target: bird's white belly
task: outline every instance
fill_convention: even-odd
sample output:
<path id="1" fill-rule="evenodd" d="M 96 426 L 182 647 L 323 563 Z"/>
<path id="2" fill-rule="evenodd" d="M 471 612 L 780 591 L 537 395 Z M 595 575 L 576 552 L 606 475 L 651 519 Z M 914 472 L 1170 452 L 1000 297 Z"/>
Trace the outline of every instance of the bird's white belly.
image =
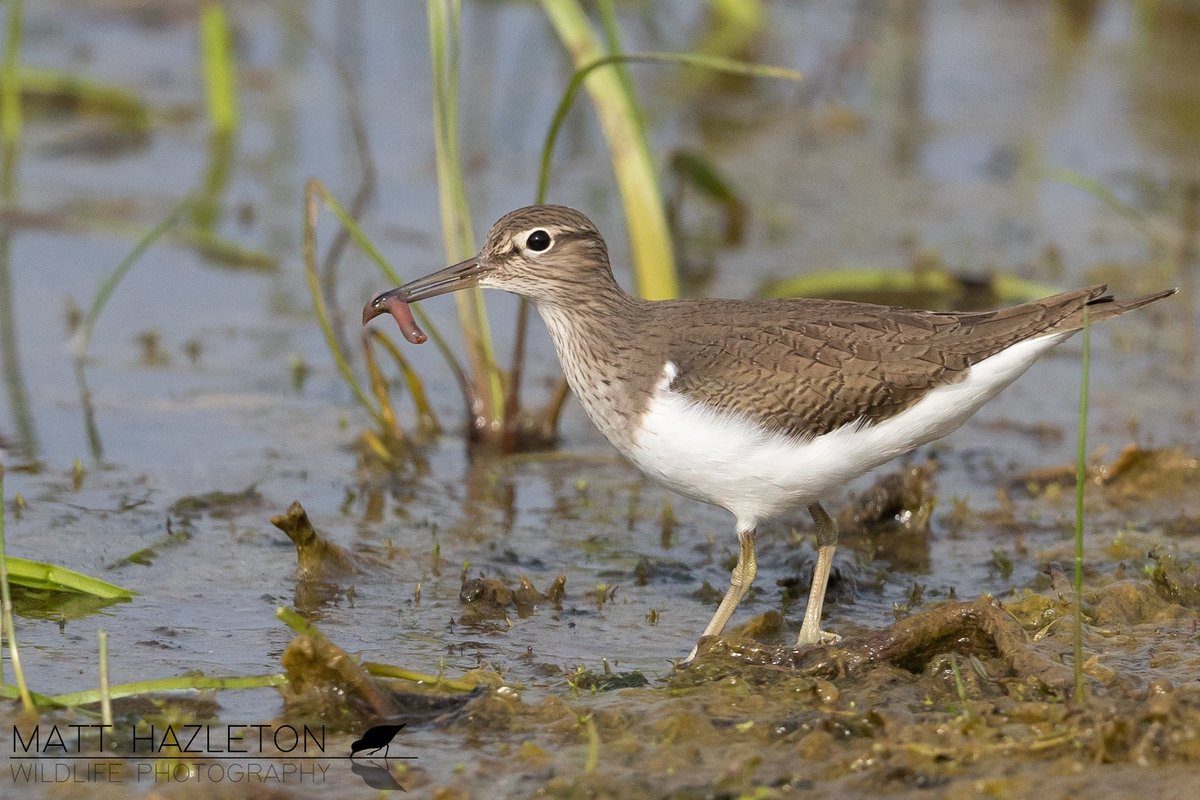
<path id="1" fill-rule="evenodd" d="M 904 412 L 874 425 L 851 424 L 812 439 L 800 439 L 767 431 L 742 415 L 713 410 L 667 388 L 677 369 L 669 362 L 637 430 L 628 457 L 648 475 L 684 495 L 722 506 L 735 514 L 740 522 L 753 523 L 791 507 L 814 502 L 861 474 L 901 454 L 952 432 L 1002 389 L 1022 374 L 1042 353 L 1070 336 L 1069 332 L 1021 342 L 973 366 L 961 381 L 936 388 Z"/>

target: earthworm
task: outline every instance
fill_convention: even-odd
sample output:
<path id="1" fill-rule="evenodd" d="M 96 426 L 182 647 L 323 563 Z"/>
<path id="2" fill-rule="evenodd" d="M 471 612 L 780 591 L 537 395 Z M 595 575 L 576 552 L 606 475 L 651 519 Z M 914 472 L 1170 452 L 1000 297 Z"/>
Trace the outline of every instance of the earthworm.
<path id="1" fill-rule="evenodd" d="M 405 339 L 414 344 L 421 344 L 427 341 L 428 337 L 419 327 L 416 322 L 409 304 L 397 296 L 389 296 L 385 293 L 374 299 L 363 308 L 363 324 L 366 325 L 372 318 L 388 312 L 396 321 Z"/>

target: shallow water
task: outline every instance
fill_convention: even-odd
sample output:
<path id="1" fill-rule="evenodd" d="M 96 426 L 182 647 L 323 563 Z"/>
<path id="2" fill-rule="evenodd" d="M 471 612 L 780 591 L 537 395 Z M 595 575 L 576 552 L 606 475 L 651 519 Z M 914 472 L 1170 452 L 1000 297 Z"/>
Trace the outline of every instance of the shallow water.
<path id="1" fill-rule="evenodd" d="M 299 498 L 321 532 L 371 565 L 342 583 L 309 615 L 336 644 L 365 659 L 454 676 L 482 665 L 522 688 L 519 700 L 495 696 L 458 721 L 413 728 L 404 745 L 419 754 L 408 788 L 448 785 L 478 796 L 493 778 L 509 794 L 588 787 L 586 713 L 595 716 L 605 779 L 595 790 L 656 795 L 713 782 L 729 793 L 788 774 L 795 730 L 726 747 L 732 724 L 766 724 L 785 701 L 748 676 L 685 691 L 665 687 L 712 611 L 701 586 L 724 587 L 737 544 L 726 512 L 671 497 L 675 525 L 664 535 L 664 490 L 644 483 L 569 404 L 558 454 L 469 463 L 458 427 L 462 404 L 434 347 L 406 348 L 451 431 L 427 446 L 424 466 L 389 476 L 363 468 L 353 442 L 369 423 L 336 373 L 312 315 L 300 256 L 301 184 L 315 175 L 348 200 L 359 176 L 343 92 L 322 50 L 272 4 L 236 4 L 242 118 L 216 228 L 220 235 L 276 258 L 275 269 L 234 269 L 177 242 L 156 244 L 119 285 L 94 332 L 86 369 L 99 441 L 90 441 L 72 363 L 67 307 L 86 308 L 101 281 L 133 246 L 129 227 L 148 228 L 205 178 L 212 164 L 190 7 L 48 1 L 27 4 L 24 62 L 109 81 L 137 92 L 154 110 L 150 135 L 133 141 L 115 135 L 102 115 L 29 112 L 3 230 L 7 247 L 0 431 L 10 554 L 63 564 L 138 590 L 138 598 L 75 620 L 25 616 L 16 623 L 27 677 L 35 690 L 53 694 L 96 686 L 96 630 L 108 631 L 111 681 L 119 683 L 200 671 L 214 676 L 274 673 L 293 634 L 273 613 L 296 602 L 295 548 L 268 520 Z M 1200 72 L 1191 53 L 1200 18 L 1182 6 L 1090 3 L 1030 7 L 1001 3 L 774 5 L 750 58 L 804 70 L 801 86 L 765 82 L 705 85 L 668 67 L 632 67 L 660 161 L 679 148 L 705 152 L 745 198 L 750 221 L 740 246 L 713 246 L 714 211 L 690 198 L 683 207 L 682 253 L 714 273 L 696 292 L 747 297 L 772 277 L 865 266 L 904 269 L 923 257 L 975 276 L 996 270 L 1060 287 L 1107 281 L 1123 296 L 1180 284 L 1181 295 L 1094 331 L 1089 446 L 1106 463 L 1127 443 L 1198 452 L 1195 188 L 1200 182 Z M 1023 470 L 1068 462 L 1074 454 L 1081 348 L 1076 339 L 1047 358 L 962 429 L 918 456 L 937 455 L 932 533 L 918 540 L 854 539 L 840 550 L 825 627 L 849 633 L 888 626 L 919 583 L 926 608 L 947 596 L 1016 598 L 1028 586 L 1044 591 L 1046 562 L 1069 564 L 1072 505 L 1066 494 L 996 496 Z M 407 278 L 441 266 L 425 19 L 416 4 L 312 3 L 309 24 L 355 77 L 378 177 L 364 227 Z M 462 145 L 477 232 L 532 195 L 542 134 L 567 77 L 561 50 L 537 6 L 469 3 L 464 7 Z M 1140 575 L 1153 545 L 1195 557 L 1199 499 L 1186 480 L 1179 488 L 1130 500 L 1092 490 L 1087 559 L 1092 576 Z M 572 114 L 559 150 L 550 199 L 584 209 L 606 232 L 620 281 L 630 286 L 621 214 L 599 130 L 586 105 Z M 782 581 L 806 584 L 812 556 L 809 520 L 801 513 L 761 532 L 758 582 L 734 623 L 782 606 Z M 1103 660 L 1136 693 L 1158 678 L 1195 689 L 1188 618 Z M 566 575 L 564 607 L 464 624 L 459 571 L 469 561 L 469 574 L 545 586 Z M 627 50 L 688 50 L 703 31 L 704 15 L 689 3 L 621 9 Z M 388 284 L 353 250 L 341 266 L 336 298 L 352 336 L 361 304 Z M 279 695 L 266 689 L 216 695 L 222 722 L 258 723 L 281 715 Z M 567 686 L 576 668 L 599 672 L 643 672 L 651 687 L 592 695 Z M 829 792 L 861 791 L 847 776 L 881 774 L 810 738 L 811 758 L 831 760 Z M 535 324 L 528 395 L 535 398 L 557 375 L 546 336 Z M 260 497 L 206 511 L 179 511 L 180 498 L 254 487 Z M 1053 175 L 1066 169 L 1100 182 L 1137 220 Z M 499 352 L 507 352 L 513 300 L 489 298 Z M 149 564 L 115 564 L 168 535 Z M 726 774 L 756 751 L 764 756 L 758 776 Z M 628 732 L 681 745 L 638 753 Z M 425 304 L 447 331 L 453 327 L 451 301 Z M 139 335 L 153 331 L 165 359 L 146 359 Z M 787 608 L 785 640 L 798 629 L 803 601 Z M 53 782 L 19 785 L 32 796 L 53 792 Z M 363 785 L 346 772 L 337 786 Z M 298 387 L 293 364 L 309 368 Z"/>

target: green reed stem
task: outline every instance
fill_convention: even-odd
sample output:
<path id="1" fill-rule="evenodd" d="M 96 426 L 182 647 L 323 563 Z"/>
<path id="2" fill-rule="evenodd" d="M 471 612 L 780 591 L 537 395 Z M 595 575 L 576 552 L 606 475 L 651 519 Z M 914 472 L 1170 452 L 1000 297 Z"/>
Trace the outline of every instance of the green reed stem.
<path id="1" fill-rule="evenodd" d="M 255 676 L 212 677 L 200 675 L 187 675 L 146 680 L 108 686 L 108 693 L 110 700 L 164 692 L 185 691 L 239 690 L 275 687 L 288 684 L 287 676 L 283 674 L 268 674 Z M 77 692 L 46 696 L 43 703 L 69 707 L 101 703 L 103 691 L 101 687 Z"/>
<path id="2" fill-rule="evenodd" d="M 593 714 L 589 713 L 580 720 L 586 736 L 587 742 L 586 758 L 583 771 L 586 775 L 594 772 L 598 764 L 601 741 Z"/>
<path id="3" fill-rule="evenodd" d="M 10 584 L 34 589 L 85 594 L 101 599 L 114 600 L 127 600 L 133 598 L 138 593 L 115 584 L 54 564 L 15 557 L 7 557 L 4 562 Z"/>
<path id="4" fill-rule="evenodd" d="M 319 196 L 323 204 L 334 214 L 353 240 L 391 282 L 398 285 L 404 282 L 401 276 L 394 269 L 345 208 L 328 190 L 321 182 L 315 179 L 310 179 L 306 184 L 306 194 L 315 194 Z M 422 329 L 427 333 L 451 368 L 457 374 L 463 374 L 463 370 L 449 344 L 436 325 L 419 304 L 412 309 L 416 318 L 421 322 Z"/>
<path id="5" fill-rule="evenodd" d="M 119 284 L 131 268 L 149 248 L 153 244 L 174 226 L 193 202 L 193 197 L 189 194 L 179 201 L 162 221 L 142 237 L 124 258 L 103 281 L 97 291 L 84 317 L 76 349 L 76 360 L 81 363 L 84 358 L 96 324 L 106 304 Z"/>
<path id="6" fill-rule="evenodd" d="M 200 33 L 203 71 L 209 115 L 215 132 L 226 134 L 237 129 L 239 119 L 236 83 L 236 66 L 228 22 L 223 3 L 218 0 L 207 0 L 200 10 Z"/>
<path id="7" fill-rule="evenodd" d="M 39 693 L 35 691 L 29 691 L 28 693 L 34 705 L 35 709 L 60 707 L 61 704 L 58 703 L 50 696 Z M 16 686 L 0 683 L 0 697 L 11 700 L 15 700 L 20 698 L 21 694 Z"/>
<path id="8" fill-rule="evenodd" d="M 317 636 L 323 636 L 319 629 L 310 621 L 295 611 L 289 608 L 280 606 L 276 610 L 276 617 L 297 633 L 302 635 Z"/>
<path id="9" fill-rule="evenodd" d="M 112 726 L 111 688 L 109 684 L 107 641 L 107 633 L 103 630 L 98 630 L 99 685 L 98 689 L 100 697 L 101 715 L 102 724 Z"/>
<path id="10" fill-rule="evenodd" d="M 604 48 L 608 54 L 619 54 L 625 52 L 621 41 L 620 32 L 614 0 L 598 0 L 597 7 L 604 39 Z M 645 117 L 639 104 L 631 76 L 625 64 L 617 63 L 614 67 L 614 72 L 621 84 L 624 93 L 630 100 L 631 109 L 634 115 L 632 121 L 640 137 L 645 141 L 646 135 Z"/>
<path id="11" fill-rule="evenodd" d="M 579 89 L 586 85 L 605 132 L 625 211 L 639 294 L 650 299 L 665 299 L 679 295 L 674 253 L 657 176 L 642 125 L 637 103 L 619 71 L 594 72 L 604 66 L 626 63 L 672 63 L 755 76 L 800 79 L 802 74 L 790 69 L 747 64 L 717 56 L 677 53 L 604 53 L 577 0 L 544 0 L 542 5 L 577 66 L 553 118 L 543 149 L 536 201 L 544 203 L 555 141 Z M 610 42 L 615 41 L 611 18 L 607 24 Z"/>
<path id="12" fill-rule="evenodd" d="M 365 331 L 362 337 L 364 360 L 372 393 L 374 394 L 382 421 L 383 430 L 389 434 L 389 438 L 397 439 L 401 444 L 406 444 L 406 438 L 397 423 L 387 381 L 380 369 L 368 336 Z"/>
<path id="13" fill-rule="evenodd" d="M 361 664 L 364 670 L 374 677 L 393 678 L 461 692 L 470 692 L 477 688 L 475 684 L 447 678 L 443 676 L 415 671 L 392 665 L 368 661 Z"/>
<path id="14" fill-rule="evenodd" d="M 386 418 L 359 383 L 334 331 L 330 312 L 322 290 L 317 266 L 316 245 L 316 230 L 319 207 L 318 199 L 321 191 L 315 179 L 308 179 L 305 189 L 305 217 L 303 225 L 302 246 L 306 277 L 316 317 L 336 367 L 362 407 L 382 429 L 388 427 Z"/>
<path id="15" fill-rule="evenodd" d="M 1074 540 L 1074 566 L 1073 653 L 1075 685 L 1074 695 L 1076 702 L 1081 703 L 1085 700 L 1086 687 L 1083 669 L 1083 639 L 1082 604 L 1084 549 L 1084 494 L 1086 478 L 1086 431 L 1087 427 L 1090 357 L 1090 321 L 1086 305 L 1084 309 L 1082 369 L 1080 396 L 1080 411 L 1076 467 L 1075 521 Z"/>
<path id="16" fill-rule="evenodd" d="M 304 228 L 306 273 L 315 311 L 336 366 L 364 408 L 378 424 L 384 424 L 378 409 L 369 400 L 367 394 L 357 382 L 349 361 L 333 331 L 332 322 L 317 273 L 315 231 L 318 202 L 330 210 L 353 241 L 376 265 L 391 282 L 398 285 L 404 281 L 344 207 L 320 181 L 310 177 L 305 186 L 306 220 Z M 419 304 L 413 307 L 414 314 L 447 363 L 463 391 L 468 407 L 472 403 L 471 387 L 462 368 L 448 342 Z"/>
<path id="17" fill-rule="evenodd" d="M 377 677 L 397 678 L 414 682 L 438 685 L 457 691 L 471 691 L 476 688 L 474 684 L 445 678 L 439 675 L 433 675 L 404 669 L 399 667 L 373 662 L 362 662 L 361 666 L 367 673 Z M 285 607 L 277 607 L 276 616 L 298 634 L 323 639 L 327 638 L 316 625 L 293 610 Z"/>
<path id="18" fill-rule="evenodd" d="M 639 122 L 640 118 L 635 99 L 626 89 L 619 74 L 610 69 L 587 76 L 587 87 L 609 146 L 610 154 L 624 209 L 639 294 L 651 299 L 666 299 L 679 295 L 674 252 L 656 169 Z M 599 39 L 592 29 L 578 0 L 543 0 L 542 6 L 578 70 L 604 58 L 606 54 Z M 539 189 L 539 198 L 545 195 L 544 187 Z"/>
<path id="19" fill-rule="evenodd" d="M 95 423 L 91 394 L 86 382 L 85 363 L 86 354 L 94 329 L 105 306 L 112 294 L 128 272 L 150 246 L 174 226 L 185 212 L 196 203 L 194 196 L 189 194 L 179 201 L 159 224 L 142 236 L 127 255 L 101 283 L 86 313 L 76 342 L 75 353 L 75 372 L 84 418 L 85 428 L 92 456 L 98 461 L 103 457 L 103 449 L 98 428 Z"/>
<path id="20" fill-rule="evenodd" d="M 28 713 L 34 713 L 35 707 L 23 673 L 13 620 L 11 596 L 6 566 L 5 547 L 4 494 L 3 488 L 4 468 L 0 463 L 0 627 L 7 636 L 10 658 L 13 667 L 14 677 L 24 709 Z"/>
<path id="21" fill-rule="evenodd" d="M 1141 210 L 1119 198 L 1114 191 L 1099 181 L 1078 171 L 1066 168 L 1054 168 L 1046 171 L 1046 178 L 1079 188 L 1101 202 L 1112 211 L 1125 219 L 1153 244 L 1160 246 L 1165 245 L 1165 238 L 1162 232 L 1156 229 Z"/>
<path id="22" fill-rule="evenodd" d="M 3 66 L 0 72 L 0 138 L 6 148 L 13 147 L 19 140 L 22 127 L 20 64 L 20 54 L 23 35 L 23 0 L 9 0 L 6 23 L 5 50 Z"/>
<path id="23" fill-rule="evenodd" d="M 567 115 L 586 79 L 596 70 L 609 65 L 629 63 L 649 63 L 672 64 L 746 76 L 796 80 L 803 80 L 803 73 L 789 68 L 752 64 L 722 57 L 688 53 L 656 52 L 621 53 L 602 56 L 579 67 L 572 75 L 555 111 L 542 147 L 537 191 L 535 202 L 543 203 L 547 194 L 554 149 Z"/>
<path id="24" fill-rule="evenodd" d="M 306 184 L 306 195 L 316 194 L 323 204 L 334 214 L 355 243 L 376 265 L 385 276 L 394 284 L 404 283 L 403 279 L 390 264 L 342 204 L 337 200 L 323 183 L 311 177 Z M 412 308 L 416 318 L 421 321 L 422 329 L 428 334 L 443 355 L 452 366 L 461 369 L 449 345 L 427 313 L 419 305 Z"/>
<path id="25" fill-rule="evenodd" d="M 460 0 L 427 0 L 427 7 L 434 93 L 435 151 L 444 244 L 449 262 L 457 262 L 475 255 L 476 251 L 459 148 L 458 116 L 459 62 L 461 7 Z M 481 288 L 473 288 L 454 293 L 460 323 L 468 344 L 471 379 L 475 392 L 481 401 L 485 437 L 493 431 L 493 423 L 504 418 L 504 391 L 494 352 L 494 348 Z"/>
<path id="26" fill-rule="evenodd" d="M 418 416 L 418 426 L 427 433 L 436 433 L 441 431 L 441 426 L 430 402 L 421 378 L 398 347 L 385 335 L 376 330 L 372 332 L 371 339 L 377 342 L 386 350 L 403 373 L 408 389 Z"/>

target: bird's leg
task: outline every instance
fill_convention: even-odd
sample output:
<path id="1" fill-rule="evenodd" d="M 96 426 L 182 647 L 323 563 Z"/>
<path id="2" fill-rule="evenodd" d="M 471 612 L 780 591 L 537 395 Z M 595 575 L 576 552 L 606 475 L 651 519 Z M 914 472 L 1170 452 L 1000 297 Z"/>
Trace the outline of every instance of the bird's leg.
<path id="1" fill-rule="evenodd" d="M 730 586 L 711 620 L 703 633 L 701 638 L 720 634 L 737 606 L 748 592 L 757 572 L 755 553 L 755 545 L 756 527 L 750 526 L 737 530 L 740 547 L 737 562 L 731 574 Z M 691 661 L 698 651 L 694 646 L 685 663 Z"/>
<path id="2" fill-rule="evenodd" d="M 816 525 L 817 533 L 817 560 L 814 570 L 811 589 L 800 633 L 797 642 L 798 646 L 836 642 L 840 637 L 835 634 L 820 631 L 820 624 L 823 605 L 838 535 L 836 522 L 829 516 L 819 502 L 814 502 L 807 507 Z"/>

